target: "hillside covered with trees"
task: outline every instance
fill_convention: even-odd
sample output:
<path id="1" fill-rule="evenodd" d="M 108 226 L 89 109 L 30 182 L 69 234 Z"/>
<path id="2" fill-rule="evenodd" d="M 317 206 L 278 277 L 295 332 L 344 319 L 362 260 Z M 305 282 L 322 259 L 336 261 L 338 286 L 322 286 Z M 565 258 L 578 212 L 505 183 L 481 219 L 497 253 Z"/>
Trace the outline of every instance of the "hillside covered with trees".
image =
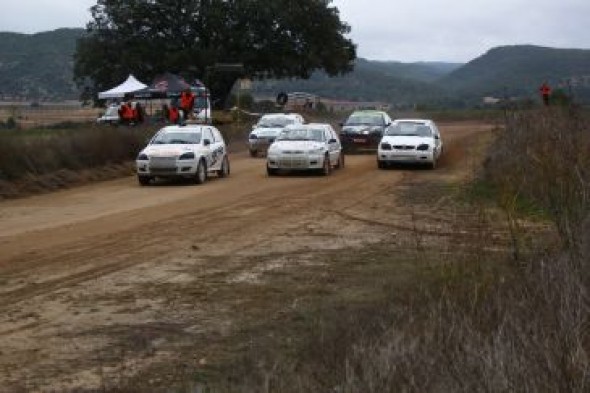
<path id="1" fill-rule="evenodd" d="M 16 33 L 0 32 L 0 98 L 6 100 L 14 99 L 43 100 L 54 100 L 75 99 L 79 97 L 80 93 L 73 80 L 73 56 L 75 52 L 77 40 L 84 35 L 84 29 L 59 29 L 54 31 L 38 33 L 33 35 Z"/>
<path id="2" fill-rule="evenodd" d="M 333 99 L 368 101 L 380 101 L 403 107 L 418 104 L 429 104 L 439 106 L 459 106 L 480 104 L 482 97 L 516 97 L 524 99 L 538 99 L 538 85 L 546 80 L 554 87 L 574 96 L 577 102 L 590 103 L 590 50 L 546 48 L 528 45 L 497 47 L 466 64 L 429 62 L 419 63 L 405 63 L 390 61 L 373 61 L 360 58 L 355 61 L 353 71 L 344 75 L 332 77 L 321 71 L 314 72 L 309 79 L 270 79 L 254 81 L 253 95 L 272 97 L 280 91 L 302 91 Z M 85 35 L 84 29 L 59 29 L 36 34 L 0 33 L 0 99 L 53 100 L 78 99 L 81 92 L 72 79 L 77 40 Z M 136 69 L 125 69 L 121 74 L 136 73 Z"/>
<path id="3" fill-rule="evenodd" d="M 572 94 L 579 100 L 590 103 L 590 50 L 574 49 L 559 49 L 527 45 L 497 47 L 450 73 L 439 81 L 440 86 L 454 95 L 474 99 L 484 96 L 507 97 L 535 97 L 538 93 L 539 86 L 545 81 L 555 88 L 561 88 L 568 94 Z"/>

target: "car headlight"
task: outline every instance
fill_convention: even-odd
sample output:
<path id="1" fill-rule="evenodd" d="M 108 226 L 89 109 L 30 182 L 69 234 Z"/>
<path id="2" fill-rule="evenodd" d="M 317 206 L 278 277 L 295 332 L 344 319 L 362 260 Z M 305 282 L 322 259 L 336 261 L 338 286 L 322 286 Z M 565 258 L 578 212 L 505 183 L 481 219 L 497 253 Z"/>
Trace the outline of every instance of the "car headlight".
<path id="1" fill-rule="evenodd" d="M 195 159 L 195 155 L 194 152 L 188 152 L 183 154 L 177 159 L 182 160 L 191 160 Z"/>
<path id="2" fill-rule="evenodd" d="M 255 134 L 250 134 L 249 137 L 250 140 L 254 140 L 258 139 L 257 135 Z"/>
<path id="3" fill-rule="evenodd" d="M 140 161 L 148 161 L 149 159 L 149 158 L 146 153 L 142 153 L 138 155 L 137 160 Z"/>
<path id="4" fill-rule="evenodd" d="M 417 148 L 418 151 L 426 151 L 430 149 L 430 146 L 427 144 L 420 144 Z"/>
<path id="5" fill-rule="evenodd" d="M 366 129 L 362 131 L 362 134 L 367 135 L 370 133 L 370 130 Z"/>
<path id="6" fill-rule="evenodd" d="M 392 150 L 392 147 L 390 143 L 382 143 L 380 146 L 382 150 Z"/>

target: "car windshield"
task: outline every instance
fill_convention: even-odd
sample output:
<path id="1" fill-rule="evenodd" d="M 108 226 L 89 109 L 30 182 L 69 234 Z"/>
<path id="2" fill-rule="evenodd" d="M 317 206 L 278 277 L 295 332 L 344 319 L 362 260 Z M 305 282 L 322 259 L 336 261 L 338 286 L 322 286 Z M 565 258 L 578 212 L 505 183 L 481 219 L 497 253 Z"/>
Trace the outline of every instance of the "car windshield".
<path id="1" fill-rule="evenodd" d="M 319 129 L 297 128 L 290 128 L 282 131 L 279 135 L 277 140 L 283 141 L 287 140 L 298 141 L 324 141 L 324 135 L 323 130 Z"/>
<path id="2" fill-rule="evenodd" d="M 383 126 L 384 124 L 383 118 L 379 115 L 372 115 L 362 114 L 356 115 L 352 114 L 348 119 L 345 125 L 350 126 L 360 125 Z"/>
<path id="3" fill-rule="evenodd" d="M 258 127 L 267 128 L 273 128 L 278 127 L 282 128 L 290 124 L 294 124 L 294 120 L 286 117 L 265 117 L 261 118 L 257 125 Z"/>
<path id="4" fill-rule="evenodd" d="M 201 140 L 201 132 L 183 132 L 179 131 L 177 132 L 167 132 L 161 133 L 155 136 L 151 143 L 152 144 L 199 144 Z"/>
<path id="5" fill-rule="evenodd" d="M 432 131 L 430 127 L 422 123 L 408 122 L 401 122 L 395 124 L 391 126 L 386 130 L 385 135 L 392 136 L 414 136 L 425 137 L 432 136 Z"/>

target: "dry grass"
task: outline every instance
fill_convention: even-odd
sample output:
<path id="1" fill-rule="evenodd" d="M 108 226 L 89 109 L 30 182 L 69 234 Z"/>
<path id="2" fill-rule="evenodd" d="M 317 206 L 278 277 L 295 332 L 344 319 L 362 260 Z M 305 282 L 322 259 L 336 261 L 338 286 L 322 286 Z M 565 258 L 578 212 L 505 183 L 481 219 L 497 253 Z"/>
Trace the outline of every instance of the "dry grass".
<path id="1" fill-rule="evenodd" d="M 253 351 L 223 382 L 210 384 L 208 390 L 218 392 L 502 392 L 586 392 L 590 389 L 590 253 L 588 207 L 589 122 L 585 115 L 567 110 L 551 110 L 541 112 L 511 113 L 491 149 L 482 177 L 489 185 L 497 207 L 481 203 L 462 207 L 476 221 L 469 243 L 449 236 L 445 242 L 425 247 L 420 238 L 416 242 L 415 256 L 427 269 L 413 277 L 413 286 L 401 285 L 378 301 L 318 310 L 310 309 L 304 327 L 298 333 L 298 351 L 288 353 L 279 348 Z M 560 240 L 560 247 L 553 247 L 541 236 L 531 233 L 530 219 L 550 219 Z M 501 251 L 489 241 L 500 228 L 509 235 Z M 463 214 L 457 214 L 454 225 L 458 233 L 468 225 Z M 396 260 L 392 252 L 377 259 Z"/>

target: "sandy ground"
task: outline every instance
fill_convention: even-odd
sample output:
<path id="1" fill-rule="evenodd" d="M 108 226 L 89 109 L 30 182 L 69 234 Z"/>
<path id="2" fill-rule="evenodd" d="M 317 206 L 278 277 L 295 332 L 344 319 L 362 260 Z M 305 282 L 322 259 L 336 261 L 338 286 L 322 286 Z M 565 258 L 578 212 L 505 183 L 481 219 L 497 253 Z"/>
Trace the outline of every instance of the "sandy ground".
<path id="1" fill-rule="evenodd" d="M 139 187 L 134 176 L 55 193 L 0 203 L 0 392 L 64 390 L 105 387 L 105 381 L 124 374 L 133 374 L 179 355 L 187 341 L 202 340 L 201 350 L 194 353 L 197 363 L 207 360 L 207 342 L 215 337 L 235 335 L 244 319 L 264 313 L 264 307 L 256 303 L 256 289 L 272 280 L 267 272 L 289 273 L 298 269 L 329 263 L 320 256 L 331 250 L 352 250 L 387 240 L 408 225 L 408 210 L 398 209 L 396 188 L 404 184 L 420 188 L 420 182 L 442 178 L 449 182 L 468 176 L 477 159 L 470 157 L 469 138 L 489 131 L 492 126 L 469 123 L 446 124 L 440 126 L 447 148 L 441 167 L 434 171 L 415 169 L 377 170 L 374 155 L 346 156 L 346 167 L 327 177 L 294 174 L 267 178 L 263 159 L 253 159 L 240 152 L 231 156 L 232 175 L 226 179 L 211 178 L 205 185 L 169 184 Z M 251 298 L 231 295 L 240 293 L 248 293 Z M 250 292 L 239 292 L 247 285 Z M 279 310 L 283 305 L 268 305 Z"/>

